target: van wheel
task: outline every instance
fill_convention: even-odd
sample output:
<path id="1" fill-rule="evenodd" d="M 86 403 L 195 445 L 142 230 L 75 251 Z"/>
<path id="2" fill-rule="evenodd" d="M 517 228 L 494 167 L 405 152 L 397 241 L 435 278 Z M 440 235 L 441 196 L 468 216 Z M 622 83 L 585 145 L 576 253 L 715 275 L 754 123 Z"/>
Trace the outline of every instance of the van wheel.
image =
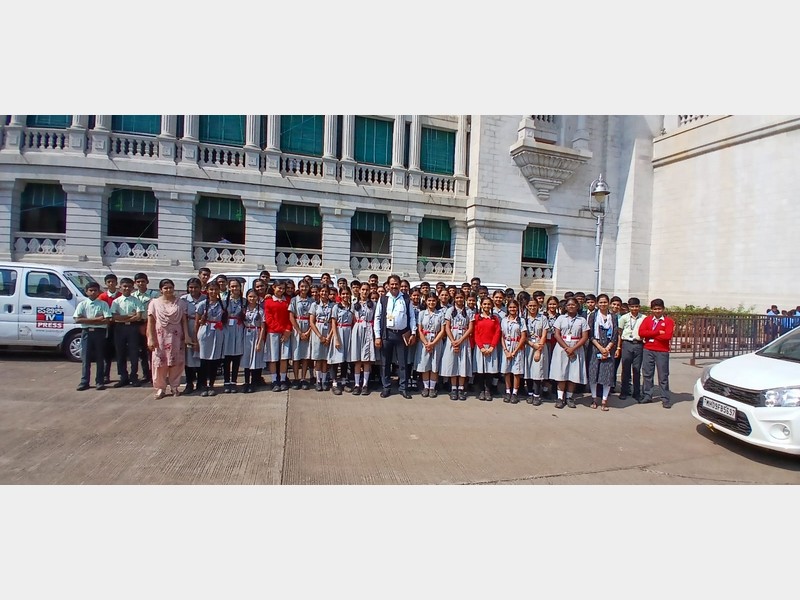
<path id="1" fill-rule="evenodd" d="M 81 329 L 76 329 L 69 333 L 64 339 L 62 346 L 62 350 L 67 359 L 73 362 L 81 362 Z"/>

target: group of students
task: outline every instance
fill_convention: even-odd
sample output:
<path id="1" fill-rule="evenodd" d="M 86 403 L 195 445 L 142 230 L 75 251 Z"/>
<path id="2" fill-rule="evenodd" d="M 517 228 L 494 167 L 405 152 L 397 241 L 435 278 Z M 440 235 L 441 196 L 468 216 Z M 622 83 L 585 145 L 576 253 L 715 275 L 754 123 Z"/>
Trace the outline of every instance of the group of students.
<path id="1" fill-rule="evenodd" d="M 89 363 L 99 357 L 97 387 L 109 382 L 109 367 L 101 362 L 114 349 L 120 380 L 113 386 L 137 385 L 152 378 L 157 397 L 163 397 L 168 384 L 176 396 L 182 370 L 186 384 L 182 393 L 198 391 L 204 396 L 214 396 L 217 378 L 222 374 L 224 393 L 251 393 L 269 385 L 263 374 L 271 372 L 273 392 L 300 389 L 369 395 L 373 381 L 381 387 L 381 397 L 388 397 L 396 374 L 400 393 L 407 398 L 419 388 L 423 397 L 437 397 L 440 390 L 447 391 L 451 400 L 466 400 L 470 387 L 481 401 L 492 401 L 496 395 L 515 405 L 523 398 L 535 407 L 555 394 L 556 408 L 575 407 L 574 394 L 579 386 L 588 386 L 594 408 L 608 409 L 609 394 L 613 391 L 620 362 L 623 366 L 621 399 L 631 395 L 639 402 L 652 402 L 653 372 L 657 366 L 664 406 L 669 408 L 668 351 L 674 323 L 663 315 L 663 301 L 652 300 L 649 321 L 640 313 L 639 300 L 567 293 L 562 301 L 541 291 L 488 290 L 477 277 L 461 286 L 423 283 L 412 289 L 409 282 L 393 274 L 381 286 L 375 273 L 365 282 L 340 278 L 335 284 L 326 272 L 318 285 L 309 277 L 296 284 L 290 280 L 272 282 L 269 271 L 263 271 L 250 289 L 243 291 L 241 279 L 219 275 L 212 279 L 210 270 L 204 268 L 186 282 L 186 294 L 177 296 L 172 280 L 161 280 L 158 291 L 147 289 L 148 279 L 144 272 L 118 282 L 113 274 L 105 278 L 107 291 L 92 290 L 76 310 L 76 321 L 85 326 L 84 365 L 80 389 L 88 389 Z M 140 360 L 145 379 L 136 378 Z M 168 339 L 164 335 L 168 324 L 172 326 Z M 242 369 L 244 386 L 237 384 Z"/>

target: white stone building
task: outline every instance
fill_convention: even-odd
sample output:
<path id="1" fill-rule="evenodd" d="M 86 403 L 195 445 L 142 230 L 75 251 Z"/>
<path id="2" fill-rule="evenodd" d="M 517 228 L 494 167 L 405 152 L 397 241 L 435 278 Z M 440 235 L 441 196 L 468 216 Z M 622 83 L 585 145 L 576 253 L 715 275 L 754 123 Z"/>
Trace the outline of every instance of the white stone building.
<path id="1" fill-rule="evenodd" d="M 76 264 L 95 274 L 147 272 L 153 280 L 168 275 L 179 281 L 207 265 L 215 272 L 252 270 L 326 272 L 350 279 L 394 272 L 413 280 L 466 280 L 471 276 L 560 295 L 567 290 L 595 290 L 596 218 L 590 211 L 589 185 L 602 173 L 611 191 L 606 203 L 601 251 L 601 289 L 622 296 L 663 297 L 668 304 L 800 304 L 786 275 L 789 255 L 774 252 L 791 236 L 788 190 L 790 150 L 797 142 L 797 117 L 757 117 L 517 115 L 149 115 L 0 115 L 0 259 Z"/>

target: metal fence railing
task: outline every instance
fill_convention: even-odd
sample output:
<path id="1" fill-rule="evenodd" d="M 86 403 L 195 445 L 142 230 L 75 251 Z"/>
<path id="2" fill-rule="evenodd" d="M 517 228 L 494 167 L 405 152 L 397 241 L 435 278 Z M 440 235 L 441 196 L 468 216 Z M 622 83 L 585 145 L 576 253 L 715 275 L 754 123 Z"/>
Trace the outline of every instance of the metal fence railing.
<path id="1" fill-rule="evenodd" d="M 791 317 L 737 314 L 703 314 L 679 313 L 669 315 L 675 322 L 675 330 L 670 349 L 672 353 L 691 354 L 690 364 L 694 365 L 697 359 L 722 359 L 755 351 L 784 333 L 800 325 L 800 317 Z"/>

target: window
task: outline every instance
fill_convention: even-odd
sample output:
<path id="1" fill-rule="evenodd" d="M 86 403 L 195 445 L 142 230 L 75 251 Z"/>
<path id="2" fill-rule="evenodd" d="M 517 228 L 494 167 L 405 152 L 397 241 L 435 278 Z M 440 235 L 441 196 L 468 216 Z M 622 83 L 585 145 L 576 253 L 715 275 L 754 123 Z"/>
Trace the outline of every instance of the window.
<path id="1" fill-rule="evenodd" d="M 455 143 L 455 132 L 422 127 L 420 166 L 423 172 L 450 175 L 454 175 Z"/>
<path id="2" fill-rule="evenodd" d="M 418 256 L 429 258 L 451 258 L 451 232 L 449 221 L 445 219 L 429 218 L 425 217 L 419 225 L 418 238 Z"/>
<path id="3" fill-rule="evenodd" d="M 158 239 L 158 201 L 152 191 L 146 190 L 124 189 L 115 189 L 110 196 L 108 202 L 108 209 L 107 231 L 109 236 L 118 237 Z"/>
<path id="4" fill-rule="evenodd" d="M 17 273 L 15 270 L 7 269 L 0 269 L 0 296 L 11 296 L 15 294 L 16 288 Z"/>
<path id="5" fill-rule="evenodd" d="M 161 131 L 161 115 L 113 115 L 111 127 L 112 131 L 143 134 L 150 135 L 159 135 Z"/>
<path id="6" fill-rule="evenodd" d="M 65 271 L 64 274 L 70 282 L 71 281 L 83 295 L 86 284 L 90 283 L 97 283 L 94 277 L 87 273 L 82 271 Z"/>
<path id="7" fill-rule="evenodd" d="M 52 273 L 37 271 L 30 271 L 27 276 L 26 285 L 26 292 L 28 297 L 43 298 L 65 298 L 67 294 L 68 290 L 61 280 L 56 274 Z"/>
<path id="8" fill-rule="evenodd" d="M 277 218 L 277 227 L 276 246 L 284 248 L 322 249 L 322 219 L 317 206 L 288 204 L 284 203 L 279 210 Z"/>
<path id="9" fill-rule="evenodd" d="M 203 242 L 241 244 L 245 244 L 245 210 L 240 198 L 232 198 L 200 196 L 196 210 L 195 223 L 195 230 L 198 241 Z"/>
<path id="10" fill-rule="evenodd" d="M 243 115 L 201 115 L 199 119 L 199 141 L 208 143 L 243 147 L 245 142 L 245 123 L 246 117 Z"/>
<path id="11" fill-rule="evenodd" d="M 280 147 L 282 152 L 321 157 L 323 153 L 324 137 L 324 115 L 282 115 L 280 121 Z"/>
<path id="12" fill-rule="evenodd" d="M 54 128 L 65 129 L 71 126 L 72 122 L 72 115 L 28 115 L 26 121 L 27 127 Z"/>
<path id="13" fill-rule="evenodd" d="M 386 214 L 356 211 L 351 220 L 351 253 L 371 253 L 386 254 L 390 253 L 390 225 Z"/>
<path id="14" fill-rule="evenodd" d="M 66 232 L 66 195 L 59 184 L 40 184 L 28 183 L 22 193 L 21 198 L 20 231 L 25 232 L 48 233 L 58 233 L 62 234 Z"/>
<path id="15" fill-rule="evenodd" d="M 548 235 L 545 228 L 533 227 L 529 226 L 525 231 L 523 237 L 522 258 L 522 262 L 548 264 Z"/>
<path id="16" fill-rule="evenodd" d="M 395 123 L 388 121 L 356 116 L 355 121 L 355 142 L 354 157 L 357 162 L 385 166 L 391 166 L 392 162 L 393 129 Z"/>

